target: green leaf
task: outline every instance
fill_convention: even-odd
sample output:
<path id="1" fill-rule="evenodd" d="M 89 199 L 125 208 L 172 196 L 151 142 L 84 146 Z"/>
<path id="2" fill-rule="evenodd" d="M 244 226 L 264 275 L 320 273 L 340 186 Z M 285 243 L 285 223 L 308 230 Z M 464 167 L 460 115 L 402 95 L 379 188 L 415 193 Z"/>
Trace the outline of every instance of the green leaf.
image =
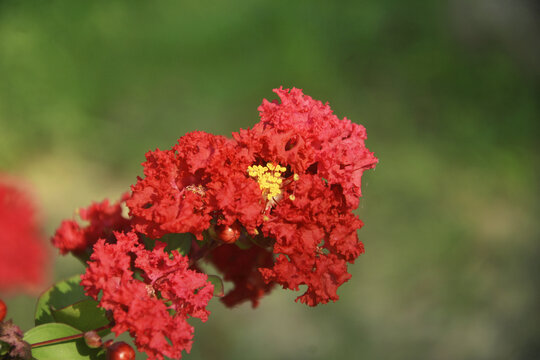
<path id="1" fill-rule="evenodd" d="M 187 256 L 191 248 L 192 241 L 195 237 L 189 233 L 171 233 L 173 234 L 168 234 L 162 237 L 159 241 L 163 241 L 167 243 L 165 250 L 171 252 L 169 251 L 175 250 L 179 251 L 182 255 Z"/>
<path id="2" fill-rule="evenodd" d="M 143 235 L 141 237 L 146 249 L 152 250 L 155 246 L 156 240 L 166 243 L 165 251 L 169 252 L 173 250 L 177 250 L 184 256 L 188 255 L 191 248 L 192 241 L 196 239 L 194 235 L 190 233 L 171 233 L 167 234 L 160 238 L 155 240 Z"/>
<path id="3" fill-rule="evenodd" d="M 80 301 L 61 309 L 55 310 L 52 311 L 52 315 L 56 322 L 67 324 L 81 331 L 90 331 L 107 325 L 109 322 L 105 314 L 105 310 L 98 307 L 98 302 L 93 299 L 88 298 L 87 300 Z M 104 335 L 104 332 L 99 334 Z"/>
<path id="4" fill-rule="evenodd" d="M 75 276 L 55 284 L 41 295 L 38 300 L 35 313 L 35 324 L 39 325 L 56 321 L 52 314 L 53 310 L 61 309 L 80 301 L 85 300 L 90 298 L 85 295 L 83 287 L 79 285 L 80 279 L 80 275 L 75 275 Z"/>
<path id="5" fill-rule="evenodd" d="M 220 276 L 214 275 L 208 275 L 208 281 L 212 283 L 214 286 L 214 291 L 213 295 L 217 297 L 223 297 L 224 295 L 224 285 L 222 280 Z"/>
<path id="6" fill-rule="evenodd" d="M 95 360 L 101 360 L 105 359 L 105 354 L 98 349 L 90 349 L 85 343 L 82 337 L 77 339 L 67 340 L 63 342 L 35 347 L 32 348 L 32 357 L 38 360 L 84 360 L 88 359 Z M 68 325 L 59 323 L 48 323 L 31 329 L 25 333 L 23 340 L 31 344 L 35 344 L 40 342 L 81 334 L 80 331 Z"/>

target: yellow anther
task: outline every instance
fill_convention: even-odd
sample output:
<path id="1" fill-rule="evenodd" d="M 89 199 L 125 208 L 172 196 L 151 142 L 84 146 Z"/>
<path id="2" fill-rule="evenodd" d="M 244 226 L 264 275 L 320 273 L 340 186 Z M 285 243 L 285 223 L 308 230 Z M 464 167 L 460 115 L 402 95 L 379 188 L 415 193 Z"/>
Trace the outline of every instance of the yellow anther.
<path id="1" fill-rule="evenodd" d="M 264 214 L 263 221 L 269 221 L 269 217 L 265 215 Z"/>
<path id="2" fill-rule="evenodd" d="M 294 174 L 293 178 L 295 182 L 296 181 L 299 179 L 299 175 L 298 174 Z"/>
<path id="3" fill-rule="evenodd" d="M 295 196 L 294 195 L 290 195 L 289 198 L 292 202 L 293 201 L 295 200 Z"/>
<path id="4" fill-rule="evenodd" d="M 260 188 L 262 191 L 264 198 L 269 201 L 273 200 L 281 194 L 281 185 L 283 182 L 282 173 L 287 169 L 279 165 L 275 165 L 271 163 L 267 163 L 266 167 L 259 165 L 249 166 L 247 170 L 249 176 L 255 178 L 258 183 Z"/>

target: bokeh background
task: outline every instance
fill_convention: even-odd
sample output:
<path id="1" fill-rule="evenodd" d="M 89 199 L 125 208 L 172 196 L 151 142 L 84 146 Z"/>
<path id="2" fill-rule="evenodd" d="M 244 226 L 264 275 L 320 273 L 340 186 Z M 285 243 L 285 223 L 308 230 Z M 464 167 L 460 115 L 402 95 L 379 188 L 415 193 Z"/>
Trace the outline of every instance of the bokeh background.
<path id="1" fill-rule="evenodd" d="M 161 1 L 29 2 L 0 0 L 0 170 L 20 176 L 33 185 L 45 235 L 49 237 L 62 219 L 71 217 L 75 209 L 106 197 L 117 198 L 140 174 L 145 151 L 170 147 L 184 133 L 199 130 L 225 135 L 258 121 L 257 107 L 278 86 L 303 88 L 305 93 L 329 103 L 339 117 L 345 116 L 367 127 L 369 148 L 381 159 L 377 169 L 365 174 L 363 197 L 358 213 L 367 225 L 359 232 L 367 251 L 350 269 L 354 277 L 341 288 L 339 302 L 311 309 L 293 301 L 297 294 L 277 289 L 254 310 L 247 304 L 229 311 L 216 301 L 211 305 L 212 315 L 207 324 L 197 323 L 193 351 L 184 359 L 537 359 L 540 355 L 540 305 L 539 148 L 540 22 L 537 2 L 521 0 L 367 1 Z M 26 330 L 31 326 L 35 297 L 18 295 L 7 299 L 11 317 Z M 55 256 L 54 276 L 57 280 L 84 270 L 73 258 Z"/>

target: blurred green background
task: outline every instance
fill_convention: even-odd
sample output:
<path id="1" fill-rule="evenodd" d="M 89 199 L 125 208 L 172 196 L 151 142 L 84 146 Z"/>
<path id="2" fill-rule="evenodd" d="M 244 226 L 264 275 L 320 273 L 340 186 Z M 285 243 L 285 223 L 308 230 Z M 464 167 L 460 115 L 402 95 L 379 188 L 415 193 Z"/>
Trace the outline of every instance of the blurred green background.
<path id="1" fill-rule="evenodd" d="M 193 350 L 184 359 L 536 359 L 540 356 L 540 307 L 539 146 L 540 24 L 536 2 L 501 0 L 397 1 L 383 0 L 349 1 L 161 1 L 29 2 L 0 0 L 0 170 L 12 172 L 32 182 L 47 236 L 51 235 L 61 219 L 71 217 L 75 209 L 106 197 L 115 198 L 137 179 L 146 150 L 169 148 L 184 133 L 199 130 L 225 135 L 258 122 L 257 107 L 264 98 L 275 98 L 271 88 L 296 86 L 315 98 L 329 102 L 339 118 L 345 116 L 367 127 L 369 148 L 381 159 L 377 169 L 366 173 L 359 214 L 367 225 L 359 232 L 367 250 L 350 269 L 354 277 L 340 289 L 341 301 L 312 309 L 294 302 L 295 293 L 276 289 L 255 311 L 246 304 L 230 311 L 214 300 L 208 323 L 197 323 Z M 34 297 L 18 296 L 8 299 L 10 314 L 25 330 L 32 325 Z M 84 270 L 73 258 L 56 257 L 54 275 L 59 279 Z"/>

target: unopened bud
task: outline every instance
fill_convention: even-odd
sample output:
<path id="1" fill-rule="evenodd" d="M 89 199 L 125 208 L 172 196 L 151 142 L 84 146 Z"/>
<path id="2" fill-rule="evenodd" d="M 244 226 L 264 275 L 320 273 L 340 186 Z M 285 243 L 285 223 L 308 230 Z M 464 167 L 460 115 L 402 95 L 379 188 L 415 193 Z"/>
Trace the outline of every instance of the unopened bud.
<path id="1" fill-rule="evenodd" d="M 97 348 L 102 346 L 102 340 L 98 333 L 96 331 L 92 330 L 91 331 L 85 332 L 84 335 L 84 339 L 89 348 Z"/>
<path id="2" fill-rule="evenodd" d="M 134 360 L 136 355 L 135 352 L 131 346 L 124 342 L 117 342 L 108 347 L 107 352 L 107 360 Z"/>
<path id="3" fill-rule="evenodd" d="M 225 243 L 231 244 L 235 242 L 240 236 L 241 232 L 241 227 L 236 223 L 233 224 L 229 226 L 227 225 L 222 225 L 216 226 L 215 231 L 217 239 L 222 241 Z"/>

